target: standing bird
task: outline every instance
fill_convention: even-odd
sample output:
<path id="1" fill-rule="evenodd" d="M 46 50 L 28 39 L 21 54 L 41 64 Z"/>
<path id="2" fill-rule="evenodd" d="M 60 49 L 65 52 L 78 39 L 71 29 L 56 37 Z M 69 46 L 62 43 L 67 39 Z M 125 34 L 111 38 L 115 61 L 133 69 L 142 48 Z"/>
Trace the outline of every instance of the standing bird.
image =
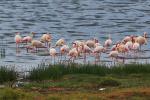
<path id="1" fill-rule="evenodd" d="M 66 56 L 69 51 L 69 46 L 67 45 L 63 45 L 60 49 L 61 58 L 62 60 L 62 55 L 65 55 L 65 59 L 66 61 Z"/>
<path id="2" fill-rule="evenodd" d="M 36 52 L 38 51 L 38 48 L 45 48 L 45 47 L 41 41 L 37 40 L 32 40 L 31 42 L 31 46 L 34 47 Z"/>
<path id="3" fill-rule="evenodd" d="M 149 33 L 145 32 L 143 33 L 143 37 L 148 38 L 148 34 Z"/>
<path id="4" fill-rule="evenodd" d="M 22 37 L 21 37 L 19 32 L 17 32 L 14 39 L 16 43 L 16 49 L 20 48 L 19 47 L 19 45 L 22 41 Z"/>
<path id="5" fill-rule="evenodd" d="M 132 40 L 131 36 L 127 36 L 123 38 L 125 39 L 121 40 L 126 43 L 130 41 L 132 41 Z"/>
<path id="6" fill-rule="evenodd" d="M 64 45 L 60 48 L 61 54 L 64 54 L 69 52 L 69 46 L 68 45 Z"/>
<path id="7" fill-rule="evenodd" d="M 140 44 L 136 42 L 134 43 L 133 44 L 132 48 L 134 51 L 138 51 L 140 48 Z"/>
<path id="8" fill-rule="evenodd" d="M 32 32 L 28 35 L 30 36 L 27 36 L 23 37 L 22 42 L 23 43 L 27 43 L 25 44 L 30 43 L 31 43 L 32 40 L 35 34 L 35 32 Z"/>
<path id="9" fill-rule="evenodd" d="M 83 52 L 84 56 L 84 65 L 86 62 L 86 57 L 88 52 L 89 54 L 93 52 L 92 51 L 90 47 L 85 44 L 80 46 L 82 47 L 81 51 L 78 52 Z"/>
<path id="10" fill-rule="evenodd" d="M 95 62 L 96 64 L 96 60 L 97 58 L 99 62 L 100 61 L 100 57 L 102 52 L 105 52 L 105 48 L 103 46 L 99 45 L 95 47 L 93 51 L 93 52 L 95 55 Z"/>
<path id="11" fill-rule="evenodd" d="M 106 47 L 106 48 L 112 45 L 112 40 L 110 34 L 108 38 L 104 43 L 104 47 Z"/>
<path id="12" fill-rule="evenodd" d="M 124 54 L 129 51 L 128 47 L 124 44 L 120 43 L 121 44 L 118 44 L 116 48 L 119 53 L 123 53 Z"/>
<path id="13" fill-rule="evenodd" d="M 132 41 L 128 41 L 128 43 L 127 41 L 125 45 L 126 47 L 127 48 L 130 50 L 131 50 L 133 45 Z"/>
<path id="14" fill-rule="evenodd" d="M 73 59 L 72 60 L 73 64 L 76 57 L 77 59 L 78 55 L 78 52 L 76 48 L 74 48 L 70 50 L 68 54 L 70 56 L 69 60 Z"/>
<path id="15" fill-rule="evenodd" d="M 95 40 L 87 40 L 85 43 L 88 47 L 93 48 L 95 47 Z"/>
<path id="16" fill-rule="evenodd" d="M 147 44 L 147 40 L 145 36 L 147 35 L 143 36 L 145 37 L 141 36 L 138 36 L 135 41 L 138 43 L 139 43 L 140 47 L 141 50 L 141 46 L 145 44 L 146 45 Z"/>
<path id="17" fill-rule="evenodd" d="M 65 44 L 65 40 L 63 38 L 59 39 L 56 43 L 55 46 L 59 46 L 59 47 L 64 45 Z"/>
<path id="18" fill-rule="evenodd" d="M 119 52 L 116 50 L 112 51 L 111 51 L 108 56 L 112 58 L 113 60 L 114 58 L 114 63 L 115 65 L 115 60 L 118 61 L 118 58 Z"/>
<path id="19" fill-rule="evenodd" d="M 54 59 L 54 64 L 55 62 L 55 58 L 57 53 L 55 49 L 54 48 L 50 48 L 49 52 L 50 56 L 52 56 Z"/>
<path id="20" fill-rule="evenodd" d="M 44 42 L 46 47 L 50 47 L 49 41 L 50 42 L 51 42 L 52 36 L 51 37 L 50 33 L 46 33 L 44 34 L 43 34 L 41 38 L 41 42 Z"/>

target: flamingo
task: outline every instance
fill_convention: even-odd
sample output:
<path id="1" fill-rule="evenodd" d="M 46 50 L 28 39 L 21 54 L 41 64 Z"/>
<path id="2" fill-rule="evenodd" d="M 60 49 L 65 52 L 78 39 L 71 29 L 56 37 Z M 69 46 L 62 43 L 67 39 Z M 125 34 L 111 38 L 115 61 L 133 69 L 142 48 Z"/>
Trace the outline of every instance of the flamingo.
<path id="1" fill-rule="evenodd" d="M 115 51 L 112 51 L 109 53 L 109 57 L 112 57 L 117 58 L 119 54 L 119 53 L 116 49 Z"/>
<path id="2" fill-rule="evenodd" d="M 138 36 L 135 41 L 138 43 L 139 43 L 140 47 L 141 50 L 141 46 L 145 44 L 146 45 L 147 44 L 147 40 L 145 36 L 144 37 L 142 36 Z"/>
<path id="3" fill-rule="evenodd" d="M 99 43 L 95 43 L 95 46 L 93 47 L 101 46 L 101 44 Z"/>
<path id="4" fill-rule="evenodd" d="M 118 52 L 125 53 L 129 51 L 128 47 L 124 44 L 119 44 L 118 46 L 117 44 L 116 50 L 117 48 Z"/>
<path id="5" fill-rule="evenodd" d="M 127 36 L 123 38 L 125 39 L 121 40 L 126 43 L 132 40 L 131 36 Z"/>
<path id="6" fill-rule="evenodd" d="M 65 40 L 63 38 L 59 39 L 56 43 L 56 46 L 63 46 L 65 44 Z"/>
<path id="7" fill-rule="evenodd" d="M 105 52 L 105 48 L 103 46 L 99 45 L 95 47 L 93 51 L 93 53 L 94 53 L 96 57 L 95 58 L 95 62 L 96 64 L 96 59 L 97 57 L 98 61 L 100 61 L 100 57 L 102 52 Z"/>
<path id="8" fill-rule="evenodd" d="M 133 44 L 132 48 L 135 52 L 136 51 L 140 49 L 140 44 L 136 42 L 134 43 Z"/>
<path id="9" fill-rule="evenodd" d="M 86 54 L 89 53 L 89 54 L 93 52 L 92 51 L 90 47 L 85 44 L 80 47 L 82 47 L 81 50 L 84 54 L 84 63 L 86 63 Z M 79 50 L 79 52 L 80 52 L 80 51 Z"/>
<path id="10" fill-rule="evenodd" d="M 143 37 L 148 38 L 148 34 L 149 33 L 145 32 L 143 33 Z"/>
<path id="11" fill-rule="evenodd" d="M 50 57 L 51 55 L 54 59 L 54 64 L 55 62 L 55 57 L 57 53 L 56 50 L 57 49 L 51 48 L 49 50 Z"/>
<path id="12" fill-rule="evenodd" d="M 80 42 L 82 41 L 76 40 L 78 41 L 74 41 L 72 45 L 73 48 L 77 48 L 76 49 L 78 53 L 79 56 L 82 52 L 84 43 Z"/>
<path id="13" fill-rule="evenodd" d="M 125 56 L 125 54 L 129 52 L 129 48 L 125 45 L 126 44 L 120 43 L 116 48 L 119 53 L 123 53 L 124 56 Z M 123 61 L 124 64 L 125 62 L 125 58 L 124 60 L 125 57 L 121 57 L 121 58 Z"/>
<path id="14" fill-rule="evenodd" d="M 51 33 L 46 33 L 42 35 L 41 40 L 41 41 L 45 43 L 45 47 L 46 46 L 50 47 L 49 42 L 51 41 L 52 37 L 50 34 Z"/>
<path id="15" fill-rule="evenodd" d="M 60 49 L 61 57 L 62 59 L 62 55 L 66 55 L 69 51 L 69 46 L 67 45 L 63 45 Z M 66 59 L 66 56 L 65 57 Z"/>
<path id="16" fill-rule="evenodd" d="M 104 43 L 104 47 L 110 47 L 108 46 L 112 45 L 112 40 L 110 34 L 109 37 Z"/>
<path id="17" fill-rule="evenodd" d="M 69 46 L 68 45 L 64 45 L 60 48 L 61 54 L 65 54 L 65 53 L 69 52 Z"/>
<path id="18" fill-rule="evenodd" d="M 132 50 L 134 51 L 133 55 L 134 53 L 135 60 L 136 62 L 137 54 L 137 50 L 138 52 L 140 48 L 140 44 L 136 42 L 134 44 L 133 42 Z"/>
<path id="19" fill-rule="evenodd" d="M 22 42 L 22 38 L 19 32 L 17 32 L 14 39 L 16 43 L 16 49 L 19 48 L 19 44 Z"/>
<path id="20" fill-rule="evenodd" d="M 69 61 L 70 60 L 73 59 L 73 63 L 75 59 L 76 58 L 78 57 L 78 52 L 76 48 L 72 48 L 69 52 L 68 54 L 70 57 Z"/>
<path id="21" fill-rule="evenodd" d="M 117 60 L 119 53 L 117 50 L 113 50 L 115 51 L 111 51 L 108 56 L 112 58 L 112 59 L 115 58 L 117 62 L 119 60 Z"/>
<path id="22" fill-rule="evenodd" d="M 34 35 L 35 35 L 35 32 L 31 32 L 29 36 L 27 36 L 23 37 L 22 42 L 23 43 L 27 43 L 25 44 L 30 43 L 31 43 L 32 40 Z"/>
<path id="23" fill-rule="evenodd" d="M 96 47 L 95 46 L 95 40 L 87 40 L 85 44 L 89 47 L 92 48 Z"/>
<path id="24" fill-rule="evenodd" d="M 45 47 L 41 41 L 37 40 L 32 40 L 31 42 L 31 46 L 35 48 L 37 53 L 38 49 L 39 48 L 45 48 Z"/>
<path id="25" fill-rule="evenodd" d="M 125 45 L 126 47 L 127 48 L 130 50 L 131 50 L 133 45 L 132 41 L 128 41 L 128 43 L 127 41 Z"/>

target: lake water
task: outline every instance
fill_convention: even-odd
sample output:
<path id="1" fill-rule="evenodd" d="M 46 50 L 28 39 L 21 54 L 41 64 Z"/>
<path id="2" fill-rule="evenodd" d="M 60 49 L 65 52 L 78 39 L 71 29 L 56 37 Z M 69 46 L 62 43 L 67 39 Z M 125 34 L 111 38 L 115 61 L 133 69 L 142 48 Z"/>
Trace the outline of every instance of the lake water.
<path id="1" fill-rule="evenodd" d="M 58 39 L 62 37 L 66 39 L 68 44 L 77 39 L 89 39 L 93 37 L 96 37 L 103 43 L 108 35 L 111 34 L 113 40 L 116 41 L 120 40 L 126 35 L 134 34 L 141 35 L 145 31 L 149 33 L 150 31 L 150 0 L 0 0 L 0 32 L 1 44 L 6 42 L 6 56 L 0 59 L 0 64 L 15 65 L 21 68 L 28 65 L 35 65 L 41 62 L 45 57 L 34 54 L 28 53 L 23 49 L 19 54 L 16 54 L 15 44 L 14 40 L 15 32 L 21 32 L 21 35 L 24 36 L 28 35 L 29 32 L 37 32 L 35 39 L 39 39 L 43 32 L 48 32 L 52 33 L 53 43 Z M 149 43 L 145 48 L 146 50 L 150 49 Z M 150 56 L 148 51 L 142 55 Z M 102 59 L 109 60 L 105 54 Z"/>

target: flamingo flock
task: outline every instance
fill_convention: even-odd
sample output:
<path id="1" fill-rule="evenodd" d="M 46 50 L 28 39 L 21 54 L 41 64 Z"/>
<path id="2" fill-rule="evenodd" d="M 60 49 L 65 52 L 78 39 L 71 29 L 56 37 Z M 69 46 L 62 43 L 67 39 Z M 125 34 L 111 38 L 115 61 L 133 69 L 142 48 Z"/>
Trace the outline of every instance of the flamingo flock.
<path id="1" fill-rule="evenodd" d="M 71 45 L 70 46 L 64 38 L 62 38 L 58 39 L 56 43 L 53 46 L 52 43 L 52 35 L 49 33 L 44 33 L 40 38 L 40 40 L 34 39 L 34 37 L 36 34 L 35 32 L 31 32 L 28 36 L 23 37 L 22 38 L 21 33 L 17 32 L 14 39 L 15 39 L 16 47 L 17 51 L 19 49 L 21 44 L 25 44 L 25 46 L 24 46 L 27 50 L 27 52 L 32 51 L 38 52 L 40 48 L 45 48 L 45 50 L 44 52 L 48 51 L 50 56 L 53 58 L 54 62 L 55 62 L 56 57 L 60 57 L 60 61 L 64 57 L 67 62 L 67 57 L 68 59 L 68 61 L 75 62 L 76 59 L 78 59 L 82 58 L 84 63 L 87 63 L 87 57 L 92 56 L 90 57 L 94 57 L 95 61 L 93 62 L 99 62 L 102 60 L 100 59 L 102 54 L 105 53 L 107 54 L 110 59 L 111 57 L 113 61 L 118 61 L 118 59 L 122 58 L 125 56 L 125 55 L 129 55 L 132 53 L 136 54 L 138 51 L 142 50 L 142 46 L 147 44 L 148 43 L 147 40 L 148 35 L 146 31 L 145 33 L 144 31 L 143 36 L 136 36 L 134 35 L 126 36 L 122 39 L 119 41 L 115 43 L 114 42 L 109 34 L 108 39 L 104 40 L 104 44 L 102 44 L 99 40 L 95 38 L 87 40 L 76 40 L 71 43 Z M 124 60 L 123 58 L 123 62 L 124 63 L 125 63 Z M 123 57 L 120 57 L 121 54 Z M 55 49 L 58 48 L 59 50 Z"/>

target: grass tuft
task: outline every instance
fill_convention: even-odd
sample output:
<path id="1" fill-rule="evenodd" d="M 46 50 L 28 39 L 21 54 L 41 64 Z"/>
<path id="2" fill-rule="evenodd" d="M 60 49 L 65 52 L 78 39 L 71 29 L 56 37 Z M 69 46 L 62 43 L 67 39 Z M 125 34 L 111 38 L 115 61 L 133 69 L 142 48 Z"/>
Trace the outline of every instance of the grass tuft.
<path id="1" fill-rule="evenodd" d="M 104 76 L 110 74 L 122 75 L 135 74 L 150 73 L 150 64 L 145 64 L 141 65 L 137 64 L 132 64 L 116 66 L 109 67 L 102 65 L 104 66 L 100 65 L 89 65 L 91 64 L 87 65 L 75 64 L 70 64 L 66 65 L 62 64 L 50 65 L 45 65 L 43 64 L 39 66 L 38 67 L 31 70 L 28 79 L 35 81 L 47 80 L 52 79 L 58 79 L 65 75 L 72 74 L 91 74 L 95 75 Z"/>
<path id="2" fill-rule="evenodd" d="M 15 69 L 11 69 L 6 67 L 1 66 L 3 67 L 0 67 L 0 83 L 2 83 L 16 80 L 17 78 L 17 73 L 13 70 Z"/>

